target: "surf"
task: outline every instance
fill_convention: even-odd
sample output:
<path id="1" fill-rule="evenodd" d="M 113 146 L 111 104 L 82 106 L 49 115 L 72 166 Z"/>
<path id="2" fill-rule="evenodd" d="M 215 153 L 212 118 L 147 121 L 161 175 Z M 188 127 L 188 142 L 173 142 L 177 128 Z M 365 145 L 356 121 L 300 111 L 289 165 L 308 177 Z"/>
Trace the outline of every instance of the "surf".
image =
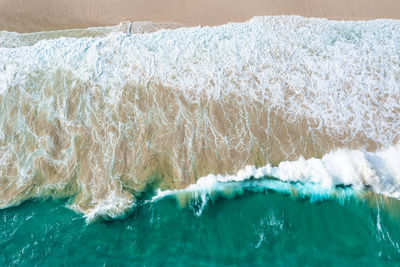
<path id="1" fill-rule="evenodd" d="M 31 198 L 71 198 L 70 207 L 83 214 L 90 221 L 100 217 L 114 218 L 122 215 L 135 205 L 137 197 L 149 187 L 159 188 L 163 192 L 195 187 L 211 177 L 219 184 L 219 177 L 256 177 L 272 176 L 279 181 L 309 184 L 329 190 L 342 184 L 359 191 L 369 188 L 376 193 L 398 198 L 399 171 L 397 167 L 400 123 L 398 116 L 400 109 L 400 23 L 396 20 L 381 20 L 358 22 L 331 21 L 324 19 L 309 19 L 296 16 L 256 17 L 246 23 L 232 23 L 220 26 L 165 29 L 133 33 L 129 24 L 106 28 L 29 34 L 1 32 L 0 37 L 0 208 L 11 207 Z"/>

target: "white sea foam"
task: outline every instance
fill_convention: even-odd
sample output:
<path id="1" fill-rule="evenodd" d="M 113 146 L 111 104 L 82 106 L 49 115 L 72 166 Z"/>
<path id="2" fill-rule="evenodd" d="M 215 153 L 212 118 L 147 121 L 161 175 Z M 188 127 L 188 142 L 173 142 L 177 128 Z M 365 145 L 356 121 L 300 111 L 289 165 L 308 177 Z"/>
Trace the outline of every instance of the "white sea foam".
<path id="1" fill-rule="evenodd" d="M 148 34 L 129 34 L 111 32 L 107 37 L 87 38 L 61 38 L 53 40 L 42 40 L 30 47 L 0 48 L 0 87 L 2 91 L 24 83 L 35 72 L 51 74 L 57 71 L 72 73 L 79 80 L 103 87 L 109 94 L 109 101 L 118 103 L 120 88 L 129 83 L 145 83 L 156 80 L 163 85 L 180 89 L 192 101 L 199 101 L 200 96 L 206 95 L 216 99 L 234 93 L 263 103 L 271 109 L 283 109 L 294 120 L 300 117 L 312 118 L 319 122 L 319 127 L 328 127 L 331 135 L 341 139 L 347 133 L 349 140 L 360 133 L 379 143 L 389 145 L 398 141 L 400 125 L 398 118 L 400 108 L 400 22 L 396 20 L 382 20 L 363 22 L 340 22 L 323 19 L 309 19 L 293 16 L 287 17 L 257 17 L 245 23 L 234 23 L 216 27 L 201 27 L 164 30 Z"/>
<path id="2" fill-rule="evenodd" d="M 320 159 L 313 158 L 306 160 L 302 158 L 296 161 L 283 161 L 276 167 L 269 165 L 259 168 L 249 166 L 232 175 L 210 175 L 201 178 L 195 183 L 184 189 L 159 191 L 151 200 L 155 201 L 170 196 L 176 197 L 182 201 L 181 205 L 186 205 L 191 201 L 195 201 L 197 206 L 196 213 L 201 214 L 208 201 L 216 196 L 230 197 L 234 195 L 241 194 L 244 190 L 255 191 L 271 190 L 281 193 L 296 194 L 302 197 L 308 197 L 312 202 L 331 198 L 342 199 L 355 193 L 362 193 L 366 190 L 394 198 L 400 199 L 400 145 L 396 145 L 374 153 L 364 151 L 336 150 L 325 155 Z"/>

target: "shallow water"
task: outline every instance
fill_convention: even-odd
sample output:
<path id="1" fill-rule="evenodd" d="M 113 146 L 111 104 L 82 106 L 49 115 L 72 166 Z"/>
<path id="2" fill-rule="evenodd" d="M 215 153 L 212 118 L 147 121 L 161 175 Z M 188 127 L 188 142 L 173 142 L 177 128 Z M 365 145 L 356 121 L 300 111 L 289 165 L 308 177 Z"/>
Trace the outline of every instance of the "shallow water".
<path id="1" fill-rule="evenodd" d="M 342 203 L 334 200 L 319 202 L 311 202 L 307 199 L 299 199 L 271 192 L 257 193 L 246 192 L 232 199 L 218 198 L 208 204 L 200 216 L 196 216 L 192 208 L 179 208 L 174 198 L 165 198 L 156 202 L 144 204 L 134 209 L 125 219 L 112 221 L 101 221 L 87 225 L 82 217 L 64 206 L 63 201 L 29 201 L 18 207 L 0 210 L 0 266 L 58 266 L 69 265 L 116 266 L 157 266 L 170 264 L 181 266 L 264 266 L 268 264 L 276 266 L 319 266 L 323 264 L 330 266 L 348 266 L 352 265 L 373 266 L 394 266 L 400 262 L 400 202 L 392 199 L 389 204 L 381 197 L 376 196 L 371 200 L 361 200 L 357 198 L 349 198 Z"/>
<path id="2" fill-rule="evenodd" d="M 400 135 L 400 22 L 396 20 L 382 20 L 358 22 L 333 21 L 292 16 L 256 17 L 246 23 L 234 23 L 213 27 L 200 27 L 156 30 L 166 26 L 174 28 L 179 25 L 128 24 L 110 27 L 25 34 L 0 32 L 0 208 L 10 207 L 29 199 L 50 196 L 55 198 L 68 197 L 74 200 L 70 207 L 84 214 L 89 221 L 105 215 L 114 218 L 122 215 L 133 206 L 143 190 L 156 184 L 163 189 L 182 189 L 209 175 L 232 175 L 249 165 L 260 167 L 290 163 L 290 173 L 284 165 L 274 178 L 317 182 L 326 187 L 342 184 L 362 190 L 365 186 L 382 195 L 400 197 L 399 141 Z M 303 158 L 325 158 L 304 163 Z M 339 159 L 340 168 L 333 163 Z"/>

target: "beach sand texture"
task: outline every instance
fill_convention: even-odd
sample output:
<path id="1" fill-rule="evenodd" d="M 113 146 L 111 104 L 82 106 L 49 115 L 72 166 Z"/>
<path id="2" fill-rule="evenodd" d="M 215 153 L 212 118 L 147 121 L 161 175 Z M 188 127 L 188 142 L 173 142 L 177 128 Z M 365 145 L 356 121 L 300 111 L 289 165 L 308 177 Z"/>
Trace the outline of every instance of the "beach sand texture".
<path id="1" fill-rule="evenodd" d="M 81 28 L 96 26 L 115 25 L 125 20 L 137 21 L 168 22 L 178 22 L 188 26 L 203 25 L 218 25 L 230 22 L 240 22 L 248 20 L 254 16 L 267 15 L 299 15 L 307 17 L 324 17 L 329 19 L 362 20 L 381 18 L 400 19 L 400 4 L 398 0 L 294 0 L 283 0 L 279 1 L 271 0 L 169 0 L 117 0 L 113 1 L 99 0 L 35 0 L 31 1 L 19 0 L 0 0 L 0 30 L 27 32 L 62 29 Z"/>

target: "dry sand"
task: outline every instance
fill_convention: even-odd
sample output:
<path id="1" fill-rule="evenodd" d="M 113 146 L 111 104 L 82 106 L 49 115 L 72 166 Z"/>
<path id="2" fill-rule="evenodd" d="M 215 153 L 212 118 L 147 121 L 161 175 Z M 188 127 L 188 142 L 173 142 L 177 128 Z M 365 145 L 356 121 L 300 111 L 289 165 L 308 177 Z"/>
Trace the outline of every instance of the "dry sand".
<path id="1" fill-rule="evenodd" d="M 400 0 L 282 0 L 278 1 L 270 0 L 83 0 L 0 0 L 0 30 L 26 32 L 73 28 L 82 28 L 93 26 L 115 25 L 124 20 L 162 22 L 178 22 L 189 26 L 202 25 L 217 25 L 232 22 L 240 22 L 259 15 L 299 15 L 307 17 L 323 17 L 331 19 L 360 20 L 383 18 L 389 18 L 400 19 Z"/>

